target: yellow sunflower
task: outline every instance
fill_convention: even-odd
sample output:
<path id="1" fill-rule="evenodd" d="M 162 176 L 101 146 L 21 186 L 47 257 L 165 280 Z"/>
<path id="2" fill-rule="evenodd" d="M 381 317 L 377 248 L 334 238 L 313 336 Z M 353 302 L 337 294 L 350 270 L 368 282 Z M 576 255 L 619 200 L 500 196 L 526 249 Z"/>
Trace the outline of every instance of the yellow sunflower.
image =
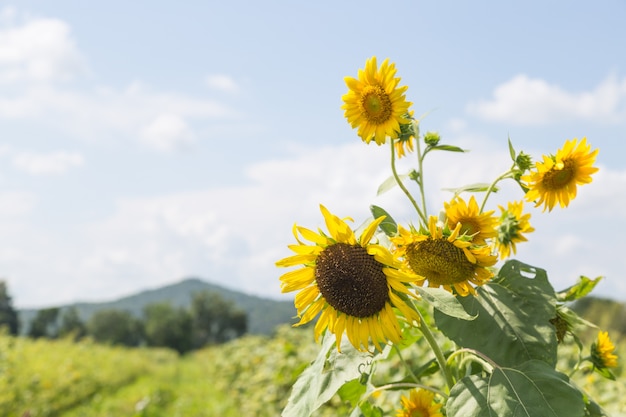
<path id="1" fill-rule="evenodd" d="M 408 87 L 404 86 L 398 87 L 401 78 L 395 77 L 396 71 L 395 64 L 390 64 L 387 58 L 378 69 L 375 56 L 366 61 L 365 69 L 358 70 L 358 79 L 351 77 L 344 78 L 349 91 L 342 96 L 344 115 L 353 128 L 358 128 L 358 134 L 368 145 L 373 138 L 378 145 L 385 143 L 387 137 L 397 138 L 401 131 L 401 125 L 410 123 L 410 119 L 406 117 L 411 103 L 407 102 L 404 94 Z"/>
<path id="2" fill-rule="evenodd" d="M 467 204 L 461 197 L 457 197 L 448 203 L 444 203 L 448 226 L 452 228 L 456 227 L 457 223 L 461 223 L 460 235 L 465 235 L 471 237 L 471 242 L 478 245 L 484 245 L 486 239 L 497 237 L 497 232 L 495 228 L 497 224 L 497 218 L 493 217 L 494 210 L 481 213 L 474 196 L 472 196 Z"/>
<path id="3" fill-rule="evenodd" d="M 475 293 L 474 288 L 469 284 L 481 285 L 490 280 L 494 274 L 487 268 L 497 263 L 497 256 L 492 255 L 489 247 L 476 245 L 459 236 L 462 224 L 457 222 L 455 229 L 451 231 L 447 228 L 443 228 L 437 225 L 437 219 L 434 215 L 429 218 L 429 231 L 422 233 L 399 226 L 398 235 L 390 240 L 397 246 L 394 252 L 398 258 L 402 259 L 405 272 L 417 274 L 414 278 L 416 284 L 421 285 L 427 279 L 429 287 L 441 287 L 452 292 L 452 288 L 462 296 Z"/>
<path id="4" fill-rule="evenodd" d="M 576 197 L 578 185 L 592 182 L 591 175 L 599 170 L 593 166 L 599 149 L 591 151 L 591 145 L 586 143 L 586 137 L 579 142 L 575 139 L 566 141 L 562 149 L 558 150 L 555 156 L 543 155 L 543 162 L 536 162 L 535 166 L 536 170 L 531 172 L 527 175 L 520 177 L 529 190 L 526 194 L 526 200 L 530 202 L 536 201 L 536 207 L 543 204 L 545 209 L 552 210 L 557 203 L 563 208 L 568 206 L 570 201 Z"/>
<path id="5" fill-rule="evenodd" d="M 591 360 L 594 365 L 595 366 L 600 369 L 617 367 L 618 363 L 617 362 L 618 357 L 614 353 L 615 347 L 609 338 L 607 331 L 600 331 L 598 334 L 597 341 L 592 344 L 591 353 Z"/>
<path id="6" fill-rule="evenodd" d="M 422 389 L 411 390 L 409 397 L 403 396 L 401 398 L 402 409 L 397 410 L 396 417 L 443 417 L 442 413 L 439 411 L 443 405 L 434 401 L 434 395 L 432 392 Z"/>
<path id="7" fill-rule="evenodd" d="M 370 339 L 378 350 L 382 350 L 381 343 L 398 343 L 401 339 L 400 321 L 395 308 L 411 323 L 419 321 L 419 317 L 408 302 L 409 292 L 407 285 L 412 278 L 398 271 L 399 264 L 385 247 L 371 242 L 377 227 L 385 218 L 380 217 L 365 228 L 358 239 L 345 221 L 330 213 L 324 206 L 320 205 L 329 234 L 319 230 L 318 233 L 294 224 L 294 235 L 298 243 L 288 247 L 296 254 L 275 263 L 280 267 L 303 266 L 298 269 L 283 274 L 280 278 L 282 292 L 300 291 L 295 295 L 295 304 L 300 320 L 296 325 L 308 323 L 320 314 L 314 330 L 316 340 L 327 329 L 335 335 L 338 350 L 344 331 L 353 346 L 360 351 L 368 350 Z M 311 243 L 307 244 L 300 240 L 300 236 Z"/>
<path id="8" fill-rule="evenodd" d="M 523 208 L 523 200 L 516 202 L 509 202 L 507 208 L 500 206 L 501 214 L 497 231 L 496 247 L 501 260 L 509 257 L 511 253 L 516 254 L 516 244 L 528 240 L 523 234 L 533 232 L 535 229 L 530 225 L 529 220 L 531 216 L 530 213 L 522 214 Z"/>

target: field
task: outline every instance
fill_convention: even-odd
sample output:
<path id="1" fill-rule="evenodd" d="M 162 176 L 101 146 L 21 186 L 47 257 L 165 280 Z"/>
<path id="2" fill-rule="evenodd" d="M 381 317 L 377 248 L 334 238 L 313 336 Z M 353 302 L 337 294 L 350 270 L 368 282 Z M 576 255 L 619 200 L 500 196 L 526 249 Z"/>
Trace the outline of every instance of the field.
<path id="1" fill-rule="evenodd" d="M 0 335 L 0 415 L 4 417 L 38 417 L 42 416 L 93 417 L 134 417 L 269 416 L 274 417 L 279 415 L 287 400 L 291 386 L 301 371 L 317 355 L 317 347 L 312 340 L 310 329 L 298 330 L 285 327 L 279 329 L 274 337 L 248 336 L 218 347 L 209 348 L 181 357 L 168 350 L 150 349 L 136 349 L 102 346 L 86 341 L 76 343 L 69 340 L 33 340 Z M 613 383 L 593 374 L 578 374 L 576 382 L 587 390 L 614 416 L 626 415 L 626 381 L 621 368 L 617 368 L 618 381 Z M 382 394 L 376 401 L 387 410 L 387 415 L 392 415 L 399 393 Z M 337 399 L 321 410 L 319 415 L 346 415 L 344 405 Z M 564 346 L 559 369 L 565 369 L 574 359 L 574 347 Z M 626 345 L 619 343 L 620 360 L 626 359 Z M 400 371 L 392 366 L 380 371 L 390 375 Z M 419 346 L 413 354 L 425 354 Z"/>

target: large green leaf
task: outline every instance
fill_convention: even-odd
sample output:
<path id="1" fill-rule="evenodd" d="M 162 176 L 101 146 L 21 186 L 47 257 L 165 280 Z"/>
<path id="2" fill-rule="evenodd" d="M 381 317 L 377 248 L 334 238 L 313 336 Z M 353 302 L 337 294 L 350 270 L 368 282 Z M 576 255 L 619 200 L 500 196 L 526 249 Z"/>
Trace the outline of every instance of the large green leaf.
<path id="1" fill-rule="evenodd" d="M 569 382 L 567 376 L 554 370 L 550 365 L 538 360 L 532 360 L 513 368 L 495 368 L 492 374 L 485 377 L 478 375 L 473 375 L 463 378 L 452 388 L 446 407 L 447 417 L 492 417 L 496 416 L 519 417 L 581 417 L 585 415 L 585 404 L 583 400 L 583 394 Z"/>
<path id="2" fill-rule="evenodd" d="M 282 414 L 283 417 L 308 417 L 317 409 L 326 402 L 347 382 L 359 377 L 364 364 L 371 362 L 372 355 L 366 352 L 359 352 L 350 345 L 346 338 L 342 341 L 340 353 L 335 346 L 335 337 L 328 331 L 323 340 L 319 354 L 315 360 L 299 377 L 293 386 L 289 400 Z"/>
<path id="3" fill-rule="evenodd" d="M 459 301 L 470 315 L 479 315 L 475 320 L 468 321 L 449 316 L 436 309 L 434 315 L 437 326 L 445 335 L 461 346 L 478 350 L 501 366 L 514 366 L 532 359 L 539 359 L 553 366 L 556 362 L 557 341 L 554 327 L 550 322 L 556 315 L 556 301 L 554 291 L 544 270 L 532 267 L 511 259 L 504 265 L 497 276 L 489 283 L 477 289 L 477 296 L 459 297 Z"/>

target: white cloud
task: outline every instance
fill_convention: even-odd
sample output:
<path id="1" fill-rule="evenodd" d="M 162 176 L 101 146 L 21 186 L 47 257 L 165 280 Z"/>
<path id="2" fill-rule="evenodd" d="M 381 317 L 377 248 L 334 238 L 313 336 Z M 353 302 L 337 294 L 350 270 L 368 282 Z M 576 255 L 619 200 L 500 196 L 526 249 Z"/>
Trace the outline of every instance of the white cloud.
<path id="1" fill-rule="evenodd" d="M 18 169 L 33 175 L 39 175 L 62 174 L 74 167 L 78 167 L 84 165 L 84 158 L 79 152 L 59 151 L 55 151 L 47 154 L 26 152 L 17 153 L 13 158 L 13 164 Z"/>
<path id="2" fill-rule="evenodd" d="M 218 90 L 230 93 L 234 93 L 239 92 L 240 88 L 237 82 L 233 78 L 228 75 L 220 74 L 212 74 L 205 77 L 205 82 L 208 87 L 212 89 Z"/>
<path id="3" fill-rule="evenodd" d="M 49 18 L 30 18 L 20 25 L 14 24 L 18 13 L 12 8 L 6 8 L 1 11 L 2 15 L 0 33 L 0 83 L 11 83 L 27 81 L 33 81 L 44 82 L 69 80 L 77 74 L 85 70 L 84 62 L 70 34 L 70 27 L 61 20 Z"/>
<path id="4" fill-rule="evenodd" d="M 609 76 L 591 91 L 581 92 L 570 92 L 555 84 L 550 83 L 542 79 L 532 78 L 522 74 L 495 88 L 492 98 L 488 100 L 482 100 L 470 103 L 466 109 L 470 112 L 488 120 L 525 125 L 536 125 L 580 119 L 600 123 L 607 123 L 612 124 L 623 123 L 626 118 L 626 77 L 620 80 L 614 75 Z"/>
<path id="5" fill-rule="evenodd" d="M 369 217 L 369 205 L 382 205 L 402 224 L 417 221 L 410 204 L 397 187 L 377 198 L 375 189 L 389 176 L 388 159 L 384 148 L 354 143 L 346 146 L 318 148 L 294 148 L 292 157 L 256 163 L 248 169 L 249 184 L 141 198 L 126 198 L 119 201 L 113 213 L 100 221 L 64 232 L 64 236 L 46 236 L 45 231 L 5 229 L 0 251 L 14 254 L 3 264 L 7 275 L 23 286 L 27 283 L 41 292 L 37 296 L 30 287 L 28 304 L 45 304 L 46 294 L 59 294 L 64 300 L 112 298 L 148 287 L 153 287 L 193 275 L 209 279 L 229 287 L 264 296 L 279 297 L 280 293 L 278 278 L 283 271 L 274 266 L 275 261 L 290 254 L 287 245 L 295 242 L 290 230 L 294 223 L 313 229 L 324 226 L 318 204 L 323 204 L 340 217 L 354 217 L 356 227 Z M 531 222 L 537 231 L 529 235 L 530 242 L 518 245 L 518 260 L 546 269 L 555 288 L 560 289 L 572 284 L 580 273 L 589 276 L 607 275 L 596 293 L 626 296 L 626 285 L 618 280 L 623 266 L 612 248 L 620 247 L 620 230 L 626 229 L 626 218 L 623 213 L 626 195 L 626 173 L 602 168 L 592 184 L 581 187 L 578 196 L 567 209 L 544 213 L 528 204 L 525 209 L 532 213 Z M 471 154 L 438 153 L 426 167 L 433 215 L 452 194 L 438 189 L 489 179 L 502 170 L 492 162 L 500 158 L 507 169 L 507 149 L 495 149 L 486 142 L 467 139 L 473 143 Z M 491 205 L 500 199 L 521 198 L 515 187 L 504 187 Z M 6 228 L 15 223 L 16 207 L 13 220 L 5 224 Z"/>
<path id="6" fill-rule="evenodd" d="M 192 130 L 184 120 L 180 116 L 173 114 L 160 114 L 141 131 L 141 139 L 143 143 L 158 150 L 165 151 L 171 151 L 189 145 L 194 142 L 194 134 Z"/>

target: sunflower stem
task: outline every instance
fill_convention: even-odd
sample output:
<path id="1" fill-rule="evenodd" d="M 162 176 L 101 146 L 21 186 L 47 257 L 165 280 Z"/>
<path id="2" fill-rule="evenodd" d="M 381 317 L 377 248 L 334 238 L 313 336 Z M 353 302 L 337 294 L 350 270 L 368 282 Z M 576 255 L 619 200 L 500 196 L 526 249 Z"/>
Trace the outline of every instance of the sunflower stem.
<path id="1" fill-rule="evenodd" d="M 391 146 L 391 166 L 393 175 L 396 182 L 411 202 L 416 210 L 420 218 L 426 223 L 426 218 L 413 197 L 405 186 L 400 179 L 397 172 L 396 165 L 395 151 L 394 140 L 392 139 L 390 140 Z"/>
<path id="2" fill-rule="evenodd" d="M 376 392 L 390 389 L 413 388 L 418 388 L 427 390 L 432 392 L 446 399 L 449 397 L 446 393 L 436 388 L 421 384 L 417 383 L 390 383 L 388 384 L 382 385 L 375 388 L 366 395 L 369 396 Z"/>
<path id="3" fill-rule="evenodd" d="M 464 363 L 469 360 L 480 364 L 487 372 L 492 373 L 494 368 L 500 367 L 491 359 L 480 352 L 473 349 L 467 348 L 461 348 L 450 355 L 447 360 L 447 363 L 450 363 L 452 359 L 458 355 L 463 353 L 467 353 L 471 354 L 468 358 L 462 359 L 460 368 L 462 368 Z"/>
<path id="4" fill-rule="evenodd" d="M 413 380 L 418 384 L 419 380 L 412 370 L 408 363 L 406 361 L 403 357 L 401 353 L 401 351 L 397 345 L 393 345 L 401 361 L 405 367 L 407 371 Z"/>
<path id="5" fill-rule="evenodd" d="M 427 212 L 425 195 L 424 184 L 424 179 L 423 160 L 426 154 L 426 151 L 422 156 L 421 144 L 419 138 L 418 132 L 417 125 L 414 120 L 413 130 L 415 134 L 416 150 L 418 161 L 419 185 L 422 204 L 423 211 L 424 215 L 422 218 L 425 223 L 427 223 Z"/>
<path id="6" fill-rule="evenodd" d="M 514 163 L 513 166 L 507 171 L 499 176 L 491 183 L 486 192 L 485 196 L 481 205 L 479 213 L 483 213 L 486 203 L 490 195 L 493 191 L 498 182 L 502 180 L 507 178 L 511 178 L 511 176 L 515 167 Z"/>
<path id="7" fill-rule="evenodd" d="M 448 389 L 450 389 L 453 387 L 454 383 L 450 370 L 447 366 L 446 359 L 440 347 L 435 339 L 433 334 L 426 323 L 420 311 L 417 308 L 416 311 L 420 319 L 420 324 L 419 328 L 433 351 L 440 368 L 444 375 Z"/>

